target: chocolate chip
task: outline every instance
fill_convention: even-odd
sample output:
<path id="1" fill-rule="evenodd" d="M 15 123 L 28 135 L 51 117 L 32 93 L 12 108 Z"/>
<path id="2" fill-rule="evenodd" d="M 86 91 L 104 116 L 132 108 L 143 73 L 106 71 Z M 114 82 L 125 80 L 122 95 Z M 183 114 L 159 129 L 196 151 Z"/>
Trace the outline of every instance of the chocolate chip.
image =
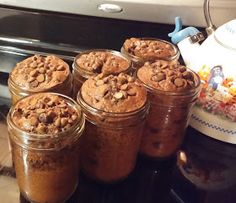
<path id="1" fill-rule="evenodd" d="M 47 123 L 47 117 L 46 113 L 41 113 L 38 118 L 40 122 L 45 123 Z"/>
<path id="2" fill-rule="evenodd" d="M 37 126 L 39 122 L 38 121 L 37 117 L 33 116 L 35 117 L 31 117 L 30 120 L 31 127 L 32 126 Z"/>
<path id="3" fill-rule="evenodd" d="M 36 78 L 39 83 L 46 81 L 45 80 L 45 76 L 42 74 L 41 74 L 36 77 L 38 78 Z"/>
<path id="4" fill-rule="evenodd" d="M 44 63 L 40 62 L 38 65 L 39 68 L 44 67 Z"/>
<path id="5" fill-rule="evenodd" d="M 127 78 L 125 76 L 119 75 L 117 78 L 119 83 L 122 84 L 126 83 L 127 82 Z"/>
<path id="6" fill-rule="evenodd" d="M 37 132 L 42 134 L 46 132 L 46 127 L 42 124 L 40 123 L 37 128 L 36 127 Z"/>
<path id="7" fill-rule="evenodd" d="M 104 83 L 106 83 L 110 80 L 108 79 L 110 78 L 106 77 L 102 79 Z"/>
<path id="8" fill-rule="evenodd" d="M 186 71 L 186 67 L 185 66 L 181 66 L 179 69 L 180 72 L 182 73 Z"/>
<path id="9" fill-rule="evenodd" d="M 183 78 L 186 79 L 193 80 L 194 76 L 193 75 L 190 71 L 185 71 L 183 74 Z"/>
<path id="10" fill-rule="evenodd" d="M 161 64 L 161 68 L 163 69 L 167 68 L 169 63 L 167 62 L 169 61 L 162 61 Z"/>
<path id="11" fill-rule="evenodd" d="M 128 81 L 128 82 L 132 83 L 133 82 L 136 80 L 132 77 L 130 76 L 129 75 L 127 79 Z"/>
<path id="12" fill-rule="evenodd" d="M 102 68 L 103 64 L 101 63 L 95 63 L 91 66 L 95 73 L 101 73 L 102 72 Z"/>
<path id="13" fill-rule="evenodd" d="M 56 127 L 60 127 L 61 123 L 61 119 L 59 118 L 57 118 L 54 123 Z"/>
<path id="14" fill-rule="evenodd" d="M 194 82 L 190 80 L 187 80 L 187 84 L 188 83 L 190 87 L 194 87 Z"/>
<path id="15" fill-rule="evenodd" d="M 63 65 L 59 65 L 56 69 L 57 71 L 61 71 L 65 70 L 65 67 Z"/>
<path id="16" fill-rule="evenodd" d="M 135 96 L 137 94 L 134 88 L 132 88 L 128 90 L 127 93 L 129 96 Z"/>
<path id="17" fill-rule="evenodd" d="M 168 70 L 167 72 L 167 76 L 169 76 L 169 77 L 174 75 L 176 73 L 172 70 Z"/>
<path id="18" fill-rule="evenodd" d="M 161 50 L 156 49 L 155 48 L 154 53 L 158 54 L 163 51 Z"/>
<path id="19" fill-rule="evenodd" d="M 54 118 L 58 115 L 57 114 L 51 110 L 47 113 L 47 121 L 48 123 L 52 123 Z"/>
<path id="20" fill-rule="evenodd" d="M 35 61 L 31 63 L 30 66 L 32 68 L 37 68 L 37 62 Z"/>
<path id="21" fill-rule="evenodd" d="M 39 56 L 38 55 L 34 55 L 33 57 L 33 61 L 37 61 L 37 60 Z"/>
<path id="22" fill-rule="evenodd" d="M 51 100 L 47 102 L 47 104 L 50 108 L 51 107 L 55 105 L 54 101 Z"/>
<path id="23" fill-rule="evenodd" d="M 167 45 L 166 43 L 165 48 L 170 49 L 171 47 L 168 43 Z"/>
<path id="24" fill-rule="evenodd" d="M 52 71 L 51 70 L 47 70 L 47 74 L 48 76 L 52 76 Z"/>
<path id="25" fill-rule="evenodd" d="M 115 98 L 119 100 L 120 99 L 122 99 L 124 95 L 123 94 L 122 92 L 116 92 L 114 95 Z"/>
<path id="26" fill-rule="evenodd" d="M 158 82 L 163 80 L 167 78 L 166 77 L 165 73 L 157 73 L 156 78 L 157 83 Z"/>
<path id="27" fill-rule="evenodd" d="M 181 87 L 184 86 L 185 82 L 185 80 L 180 78 L 176 78 L 174 81 L 174 83 L 177 87 Z"/>
<path id="28" fill-rule="evenodd" d="M 61 126 L 64 127 L 66 126 L 68 122 L 68 118 L 63 117 L 62 119 L 61 117 L 61 121 L 59 122 L 61 122 Z"/>
<path id="29" fill-rule="evenodd" d="M 128 89 L 128 84 L 124 84 L 122 85 L 121 85 L 120 89 L 125 91 L 126 90 Z"/>
<path id="30" fill-rule="evenodd" d="M 37 76 L 38 72 L 38 70 L 32 70 L 29 74 L 30 76 L 35 77 Z"/>
<path id="31" fill-rule="evenodd" d="M 39 108 L 39 109 L 36 109 L 36 113 L 40 114 L 45 112 L 45 109 L 41 109 L 40 108 L 38 104 L 37 103 L 36 108 Z"/>
<path id="32" fill-rule="evenodd" d="M 45 68 L 40 68 L 39 71 L 39 73 L 43 74 L 47 73 L 46 72 Z"/>
<path id="33" fill-rule="evenodd" d="M 56 68 L 53 64 L 49 64 L 49 67 L 51 71 L 55 71 L 56 69 Z"/>
<path id="34" fill-rule="evenodd" d="M 68 122 L 67 125 L 63 128 L 66 130 L 70 128 L 71 126 L 70 122 L 69 124 Z"/>
<path id="35" fill-rule="evenodd" d="M 121 91 L 123 95 L 123 99 L 124 97 L 125 99 L 129 96 L 128 95 L 126 91 Z"/>
<path id="36" fill-rule="evenodd" d="M 27 82 L 31 83 L 31 82 L 35 80 L 35 78 L 33 77 L 28 77 Z"/>
<path id="37" fill-rule="evenodd" d="M 144 63 L 144 66 L 149 66 L 150 64 L 150 62 L 148 61 Z"/>
<path id="38" fill-rule="evenodd" d="M 30 81 L 30 86 L 33 87 L 37 87 L 39 83 L 37 82 L 39 81 L 35 80 L 31 82 Z"/>
<path id="39" fill-rule="evenodd" d="M 74 121 L 79 117 L 75 114 L 73 114 L 71 117 L 72 120 Z"/>

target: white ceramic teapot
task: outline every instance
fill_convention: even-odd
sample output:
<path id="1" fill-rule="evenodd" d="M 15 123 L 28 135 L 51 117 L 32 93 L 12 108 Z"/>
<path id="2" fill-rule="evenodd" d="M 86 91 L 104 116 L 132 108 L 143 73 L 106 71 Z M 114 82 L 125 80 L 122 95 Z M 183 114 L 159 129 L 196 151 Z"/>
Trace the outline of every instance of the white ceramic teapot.
<path id="1" fill-rule="evenodd" d="M 208 26 L 206 30 L 208 34 L 207 39 L 201 44 L 198 42 L 204 39 L 203 34 L 193 27 L 189 27 L 182 30 L 182 25 L 181 20 L 178 16 L 175 20 L 176 24 L 175 31 L 169 34 L 173 43 L 177 44 L 181 53 L 183 59 L 186 65 L 198 73 L 202 81 L 202 88 L 197 103 L 193 109 L 192 117 L 190 121 L 190 125 L 197 130 L 209 136 L 222 141 L 234 144 L 236 144 L 236 19 L 228 22 L 216 29 L 212 23 L 209 12 L 209 0 L 205 0 L 204 5 L 204 10 L 205 16 Z"/>

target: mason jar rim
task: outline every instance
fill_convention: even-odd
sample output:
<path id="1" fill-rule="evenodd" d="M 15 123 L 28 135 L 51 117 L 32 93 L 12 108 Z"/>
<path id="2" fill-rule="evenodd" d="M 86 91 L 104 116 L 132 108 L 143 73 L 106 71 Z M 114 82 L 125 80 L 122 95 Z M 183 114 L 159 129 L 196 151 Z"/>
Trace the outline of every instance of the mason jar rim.
<path id="1" fill-rule="evenodd" d="M 80 107 L 74 100 L 67 96 L 62 94 L 51 92 L 45 92 L 41 93 L 38 93 L 24 97 L 17 101 L 10 109 L 7 116 L 7 124 L 22 135 L 23 136 L 19 139 L 31 141 L 35 141 L 39 140 L 40 141 L 44 141 L 48 139 L 53 140 L 63 139 L 65 137 L 69 137 L 68 134 L 69 131 L 73 131 L 77 129 L 80 131 L 82 131 L 84 127 L 85 123 L 85 121 L 83 113 Z M 32 97 L 39 94 L 45 94 L 55 95 L 67 100 L 67 101 L 70 106 L 74 106 L 73 108 L 78 110 L 79 112 L 80 110 L 80 116 L 78 120 L 74 125 L 62 132 L 56 133 L 57 136 L 54 135 L 56 134 L 41 134 L 28 132 L 20 128 L 13 122 L 11 117 L 14 109 L 18 102 L 19 102 L 25 99 L 26 98 Z M 79 133 L 78 139 L 80 138 L 82 133 Z M 40 150 L 41 148 L 36 148 Z M 45 150 L 43 147 L 42 149 Z"/>
<path id="2" fill-rule="evenodd" d="M 83 68 L 76 63 L 77 59 L 81 57 L 82 55 L 87 54 L 91 52 L 107 52 L 122 58 L 126 60 L 129 64 L 128 69 L 127 67 L 127 72 L 130 69 L 132 64 L 130 59 L 124 54 L 118 51 L 110 49 L 88 49 L 90 50 L 83 51 L 76 55 L 74 59 L 74 61 L 72 65 L 72 67 L 74 71 L 78 71 L 78 69 L 80 69 L 86 73 L 89 74 L 91 74 L 91 71 L 89 71 Z"/>
<path id="3" fill-rule="evenodd" d="M 94 112 L 98 114 L 101 114 L 106 115 L 110 117 L 123 117 L 135 115 L 138 113 L 142 112 L 146 112 L 147 109 L 149 109 L 149 102 L 147 99 L 143 106 L 135 110 L 127 112 L 109 112 L 93 107 L 84 100 L 81 93 L 81 90 L 80 90 L 77 95 L 77 102 L 82 106 L 80 107 L 85 108 L 90 112 Z"/>
<path id="4" fill-rule="evenodd" d="M 171 96 L 181 96 L 190 95 L 188 94 L 192 93 L 191 95 L 195 93 L 196 94 L 198 93 L 197 89 L 199 89 L 201 84 L 201 80 L 199 76 L 195 71 L 189 69 L 187 70 L 192 72 L 190 73 L 193 73 L 196 78 L 197 84 L 192 88 L 188 90 L 184 91 L 166 91 L 157 89 L 145 83 L 139 78 L 137 74 L 139 70 L 139 69 L 135 72 L 135 76 L 142 84 L 147 90 L 147 91 L 152 92 L 159 94 L 163 94 Z"/>
<path id="5" fill-rule="evenodd" d="M 27 93 L 34 93 L 45 92 L 45 93 L 49 91 L 49 90 L 53 90 L 54 88 L 58 88 L 61 84 L 62 86 L 65 81 L 67 82 L 71 82 L 69 81 L 72 80 L 72 76 L 70 71 L 69 74 L 67 78 L 65 80 L 58 84 L 49 88 L 43 88 L 35 90 L 31 90 L 26 87 L 19 86 L 18 84 L 14 82 L 14 81 L 11 77 L 11 73 L 9 76 L 8 81 L 8 85 L 11 92 L 11 88 L 18 89 Z"/>
<path id="6" fill-rule="evenodd" d="M 153 59 L 154 60 L 158 60 L 158 59 L 160 60 L 161 59 L 171 61 L 179 57 L 180 55 L 179 49 L 175 45 L 170 42 L 159 38 L 147 37 L 140 37 L 142 38 L 138 38 L 136 39 L 145 40 L 151 40 L 160 41 L 166 43 L 171 46 L 174 50 L 175 52 L 173 56 L 167 57 L 157 57 L 157 59 Z M 123 45 L 122 44 L 121 51 L 121 52 L 126 54 L 128 56 L 132 58 L 133 60 L 138 61 L 144 61 L 145 63 L 146 59 L 138 56 L 136 56 L 130 53 L 125 50 Z"/>

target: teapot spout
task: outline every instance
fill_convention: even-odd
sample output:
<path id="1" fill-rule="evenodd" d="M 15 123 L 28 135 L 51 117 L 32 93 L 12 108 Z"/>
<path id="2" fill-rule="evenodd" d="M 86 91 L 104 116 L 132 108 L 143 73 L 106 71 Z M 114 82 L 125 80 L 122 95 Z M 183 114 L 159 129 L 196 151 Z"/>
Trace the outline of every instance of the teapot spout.
<path id="1" fill-rule="evenodd" d="M 197 29 L 194 27 L 188 27 L 184 29 L 182 29 L 182 22 L 180 17 L 176 17 L 175 20 L 175 30 L 171 33 L 168 34 L 169 38 L 170 36 L 171 38 L 172 43 L 177 44 L 181 54 L 186 66 L 187 66 L 190 68 L 194 67 L 195 65 L 194 66 L 197 57 L 200 45 L 201 44 L 197 43 L 204 39 L 204 37 L 202 33 Z"/>

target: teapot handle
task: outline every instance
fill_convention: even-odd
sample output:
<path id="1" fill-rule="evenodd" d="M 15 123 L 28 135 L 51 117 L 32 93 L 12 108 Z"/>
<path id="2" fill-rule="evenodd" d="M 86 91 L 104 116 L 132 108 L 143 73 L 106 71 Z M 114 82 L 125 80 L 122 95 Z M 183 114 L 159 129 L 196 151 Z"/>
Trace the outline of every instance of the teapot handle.
<path id="1" fill-rule="evenodd" d="M 209 5 L 210 0 L 204 0 L 204 6 L 203 4 L 204 14 L 207 25 L 206 31 L 208 35 L 212 34 L 216 29 L 215 25 L 213 24 L 211 18 L 210 14 Z"/>

